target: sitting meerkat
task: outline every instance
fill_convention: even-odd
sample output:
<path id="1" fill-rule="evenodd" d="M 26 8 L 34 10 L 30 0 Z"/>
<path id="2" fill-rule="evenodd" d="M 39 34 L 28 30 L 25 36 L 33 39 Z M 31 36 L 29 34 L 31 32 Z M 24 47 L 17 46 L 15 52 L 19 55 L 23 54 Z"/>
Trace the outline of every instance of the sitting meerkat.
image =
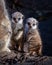
<path id="1" fill-rule="evenodd" d="M 5 1 L 4 0 L 0 0 L 0 52 L 6 52 L 4 51 L 8 52 L 12 52 L 11 51 L 9 48 L 11 36 L 12 34 L 11 23 L 8 17 L 7 11 L 5 7 Z"/>
<path id="2" fill-rule="evenodd" d="M 22 13 L 18 12 L 14 12 L 12 15 L 12 31 L 13 31 L 11 45 L 12 43 L 12 49 L 17 49 L 17 51 L 22 51 L 23 46 L 22 42 L 23 34 L 23 25 L 24 15 Z"/>
<path id="3" fill-rule="evenodd" d="M 38 29 L 38 22 L 35 18 L 31 17 L 32 18 L 28 18 L 26 21 L 25 28 L 24 28 L 26 32 L 25 38 L 26 40 L 24 44 L 24 50 L 27 54 L 28 55 L 41 55 L 42 53 L 42 43 L 40 35 Z"/>

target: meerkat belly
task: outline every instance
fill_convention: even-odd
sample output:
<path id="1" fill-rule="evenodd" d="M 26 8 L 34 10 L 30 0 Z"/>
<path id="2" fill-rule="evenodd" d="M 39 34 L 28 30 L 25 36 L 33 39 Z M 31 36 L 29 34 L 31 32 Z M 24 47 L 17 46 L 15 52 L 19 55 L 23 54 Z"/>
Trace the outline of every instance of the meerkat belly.
<path id="1" fill-rule="evenodd" d="M 16 35 L 12 36 L 12 42 L 11 40 L 12 48 L 13 49 L 17 49 L 18 51 L 18 48 L 22 46 L 22 43 L 23 31 L 22 30 L 18 31 L 18 33 Z"/>
<path id="2" fill-rule="evenodd" d="M 39 35 L 38 36 L 33 34 L 34 35 L 29 34 L 31 35 L 28 35 L 28 39 L 27 40 L 29 47 L 29 51 L 35 51 L 39 49 L 41 45 L 41 41 Z"/>

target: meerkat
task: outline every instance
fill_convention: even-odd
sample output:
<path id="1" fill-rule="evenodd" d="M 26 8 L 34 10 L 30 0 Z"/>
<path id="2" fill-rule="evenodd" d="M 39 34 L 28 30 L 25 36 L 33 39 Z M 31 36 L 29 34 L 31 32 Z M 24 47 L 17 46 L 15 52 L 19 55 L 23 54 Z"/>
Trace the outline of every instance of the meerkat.
<path id="1" fill-rule="evenodd" d="M 26 40 L 24 44 L 24 50 L 27 54 L 28 55 L 42 55 L 42 42 L 39 31 L 38 30 L 38 22 L 35 18 L 31 17 L 32 18 L 28 18 L 26 21 L 25 28 L 24 27 L 25 31 L 27 30 L 25 37 Z"/>
<path id="2" fill-rule="evenodd" d="M 10 41 L 12 33 L 11 24 L 9 19 L 8 16 L 6 8 L 5 1 L 4 0 L 0 0 L 0 52 L 6 52 L 4 51 L 9 52 L 11 52 L 10 48 L 9 50 Z"/>
<path id="3" fill-rule="evenodd" d="M 18 12 L 14 12 L 12 15 L 12 32 L 13 30 L 12 39 L 12 43 L 11 41 L 12 45 L 12 49 L 15 49 L 16 47 L 17 51 L 22 51 L 23 44 L 22 44 L 23 32 L 23 25 L 24 15 L 21 13 L 17 11 Z"/>

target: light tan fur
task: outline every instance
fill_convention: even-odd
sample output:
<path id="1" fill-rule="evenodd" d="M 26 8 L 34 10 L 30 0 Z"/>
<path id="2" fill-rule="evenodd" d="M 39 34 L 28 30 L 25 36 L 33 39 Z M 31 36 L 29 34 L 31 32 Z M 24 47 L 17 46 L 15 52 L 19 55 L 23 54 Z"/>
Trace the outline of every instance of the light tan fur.
<path id="1" fill-rule="evenodd" d="M 28 27 L 29 27 L 28 31 L 26 35 L 26 42 L 24 44 L 24 48 L 25 50 L 24 51 L 30 55 L 42 55 L 42 42 L 37 26 L 38 28 L 37 24 L 38 20 L 36 23 L 36 19 L 32 18 L 30 18 L 26 21 L 27 23 L 26 22 L 27 26 Z M 34 27 L 32 26 L 36 26 L 36 28 Z M 36 25 L 33 25 L 34 24 Z"/>
<path id="2" fill-rule="evenodd" d="M 12 44 L 12 49 L 15 49 L 19 51 L 22 51 L 23 44 L 22 44 L 23 32 L 23 19 L 24 15 L 22 13 L 18 12 L 14 12 L 12 15 L 12 30 L 13 32 L 11 44 Z"/>
<path id="3" fill-rule="evenodd" d="M 5 51 L 10 52 L 9 45 L 10 45 L 10 41 L 12 33 L 11 25 L 10 21 L 8 17 L 8 14 L 4 14 L 7 12 L 5 7 L 5 3 L 4 0 L 0 0 L 0 52 L 4 52 Z"/>

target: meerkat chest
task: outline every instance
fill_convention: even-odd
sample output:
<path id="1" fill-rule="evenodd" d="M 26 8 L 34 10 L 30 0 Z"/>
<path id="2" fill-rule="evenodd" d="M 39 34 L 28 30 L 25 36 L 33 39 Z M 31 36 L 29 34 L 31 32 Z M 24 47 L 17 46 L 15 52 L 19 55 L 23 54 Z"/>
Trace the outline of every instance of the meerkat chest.
<path id="1" fill-rule="evenodd" d="M 36 42 L 36 35 L 28 34 L 27 38 L 27 42 L 30 44 L 37 45 L 35 44 Z"/>
<path id="2" fill-rule="evenodd" d="M 36 46 L 41 44 L 41 40 L 39 34 L 34 32 L 32 33 L 33 32 L 29 33 L 28 33 L 27 37 L 27 41 L 29 44 L 30 45 Z"/>

